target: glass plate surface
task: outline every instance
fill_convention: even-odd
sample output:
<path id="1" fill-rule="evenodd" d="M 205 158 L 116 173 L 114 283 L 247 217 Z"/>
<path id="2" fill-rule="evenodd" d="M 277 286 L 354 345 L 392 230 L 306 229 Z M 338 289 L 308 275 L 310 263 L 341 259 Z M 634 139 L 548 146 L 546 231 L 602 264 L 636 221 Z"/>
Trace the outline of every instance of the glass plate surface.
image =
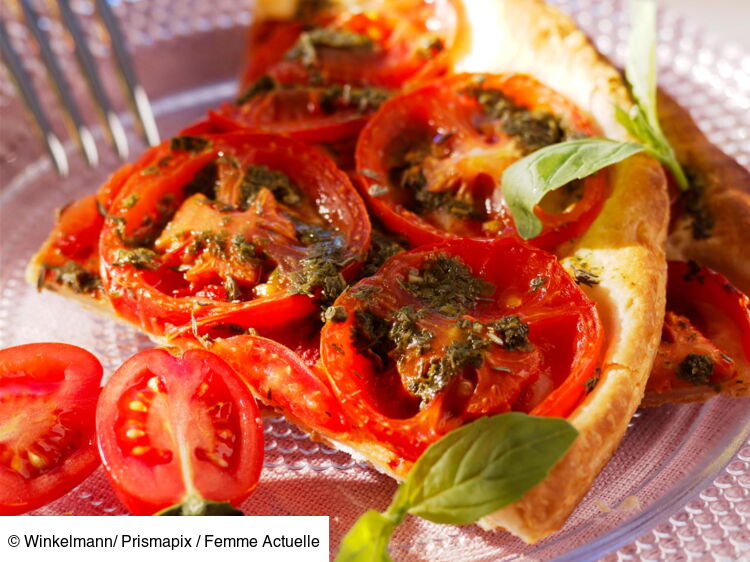
<path id="1" fill-rule="evenodd" d="M 714 399 L 705 404 L 661 407 L 639 411 L 615 455 L 561 532 L 531 547 L 503 532 L 485 532 L 476 527 L 439 526 L 411 517 L 398 529 L 390 546 L 395 560 L 635 560 L 737 560 L 750 554 L 750 400 Z M 73 172 L 65 181 L 56 177 L 14 95 L 4 69 L 0 66 L 0 183 L 0 348 L 35 341 L 63 341 L 83 346 L 98 355 L 108 374 L 135 351 L 151 346 L 148 338 L 48 292 L 40 294 L 22 279 L 26 262 L 51 229 L 54 210 L 77 197 L 92 192 L 118 165 L 101 129 L 95 129 L 103 162 L 98 169 L 87 169 L 71 141 L 66 145 Z M 141 80 L 152 98 L 162 136 L 167 137 L 235 93 L 234 77 L 241 63 L 244 35 L 250 17 L 246 0 L 171 0 L 164 2 L 142 0 L 116 3 L 116 10 L 125 23 Z M 359 515 L 370 508 L 385 509 L 396 487 L 393 481 L 345 454 L 316 443 L 280 416 L 265 419 L 266 459 L 260 487 L 242 506 L 251 515 L 329 515 L 332 549 Z M 663 11 L 660 20 L 660 84 L 688 108 L 711 140 L 746 167 L 750 167 L 750 57 L 737 48 L 722 46 L 685 22 Z M 606 55 L 622 61 L 627 30 L 622 2 L 562 1 L 554 2 L 578 21 Z M 62 499 L 34 512 L 38 514 L 125 515 L 100 470 Z M 111 56 L 104 36 L 90 18 L 91 2 L 80 0 L 71 4 L 87 22 L 90 40 L 106 74 L 107 86 L 123 110 L 114 77 L 106 72 Z M 15 42 L 25 51 L 27 65 L 42 87 L 41 68 L 30 55 L 32 46 L 24 28 L 9 9 L 9 26 Z M 45 19 L 71 77 L 77 70 L 54 14 Z M 143 148 L 128 116 L 124 114 L 134 155 Z M 55 112 L 49 88 L 45 88 L 45 103 Z"/>

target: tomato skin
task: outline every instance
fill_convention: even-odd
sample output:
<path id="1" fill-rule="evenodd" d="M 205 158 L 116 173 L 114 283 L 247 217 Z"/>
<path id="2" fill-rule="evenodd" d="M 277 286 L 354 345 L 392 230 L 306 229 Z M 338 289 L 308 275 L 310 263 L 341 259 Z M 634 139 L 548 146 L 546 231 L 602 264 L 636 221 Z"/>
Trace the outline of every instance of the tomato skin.
<path id="1" fill-rule="evenodd" d="M 117 495 L 130 512 L 136 515 L 150 515 L 191 498 L 201 498 L 208 501 L 239 503 L 256 488 L 262 467 L 263 449 L 263 428 L 255 400 L 235 372 L 218 356 L 202 350 L 189 350 L 177 358 L 162 348 L 139 352 L 123 364 L 112 376 L 103 389 L 96 411 L 96 425 L 100 451 L 106 473 Z"/>
<path id="2" fill-rule="evenodd" d="M 750 363 L 750 299 L 735 287 L 721 274 L 692 262 L 668 261 L 667 309 L 662 338 L 656 361 L 647 385 L 647 391 L 658 393 L 668 392 L 673 389 L 689 388 L 694 386 L 691 382 L 678 378 L 675 369 L 690 353 L 709 357 L 714 366 L 709 383 L 716 390 L 731 386 L 738 374 L 747 370 Z"/>
<path id="3" fill-rule="evenodd" d="M 323 430 L 328 434 L 344 437 L 352 428 L 351 423 L 344 413 L 338 400 L 331 390 L 326 376 L 316 367 L 305 363 L 299 356 L 286 347 L 272 340 L 256 336 L 244 335 L 214 341 L 210 350 L 220 356 L 232 366 L 252 390 L 264 402 L 280 409 L 307 427 Z"/>
<path id="4" fill-rule="evenodd" d="M 359 428 L 392 450 L 400 460 L 414 461 L 427 446 L 448 431 L 471 419 L 512 410 L 526 411 L 533 415 L 568 417 L 585 396 L 587 383 L 598 363 L 604 336 L 594 303 L 583 294 L 553 256 L 512 239 L 491 241 L 464 239 L 423 247 L 394 256 L 373 276 L 362 281 L 343 294 L 335 303 L 347 312 L 347 320 L 325 323 L 321 338 L 322 359 L 334 390 L 348 416 L 357 422 Z M 455 376 L 429 403 L 420 408 L 418 399 L 410 395 L 394 367 L 376 368 L 366 354 L 355 350 L 354 341 L 356 311 L 364 307 L 391 310 L 415 303 L 405 299 L 399 285 L 401 278 L 416 270 L 430 257 L 440 254 L 458 258 L 476 276 L 495 285 L 494 294 L 467 313 L 467 317 L 484 322 L 516 313 L 529 323 L 529 341 L 534 348 L 525 355 L 512 351 L 492 351 L 501 360 L 500 365 L 512 365 L 512 376 L 490 374 L 489 367 L 481 366 L 474 377 Z M 472 394 L 457 403 L 456 393 L 460 391 L 463 380 L 474 380 Z M 538 291 L 529 288 L 529 283 L 536 275 L 548 279 Z M 548 386 L 544 394 L 534 397 L 528 392 L 540 384 Z M 452 341 L 438 339 L 451 332 L 434 332 L 432 341 Z M 427 321 L 434 326 L 445 320 L 435 319 L 428 312 Z M 364 288 L 370 288 L 366 299 L 355 295 Z"/>
<path id="5" fill-rule="evenodd" d="M 521 156 L 508 135 L 491 127 L 493 120 L 487 117 L 478 101 L 465 93 L 468 88 L 476 87 L 478 75 L 483 77 L 482 87 L 498 90 L 519 106 L 542 110 L 564 118 L 568 128 L 576 135 L 595 136 L 599 133 L 598 127 L 568 100 L 527 75 L 480 75 L 462 74 L 440 80 L 388 100 L 369 122 L 360 135 L 356 151 L 356 165 L 361 181 L 355 184 L 373 212 L 389 230 L 399 233 L 416 246 L 465 237 L 483 239 L 517 235 L 510 213 L 502 198 L 501 187 L 493 178 L 500 178 L 504 169 Z M 551 213 L 539 207 L 534 211 L 543 223 L 543 232 L 529 243 L 548 251 L 583 233 L 599 213 L 607 194 L 607 175 L 602 172 L 584 180 L 582 198 L 561 212 Z M 399 158 L 418 148 L 429 151 L 420 165 L 427 192 L 469 195 L 473 213 L 469 217 L 453 216 L 447 211 L 420 210 L 414 194 L 392 176 L 399 167 Z"/>
<path id="6" fill-rule="evenodd" d="M 428 2 L 421 0 L 401 0 L 388 3 L 388 8 L 348 12 L 337 5 L 335 13 L 325 10 L 305 15 L 304 19 L 266 20 L 252 26 L 248 46 L 248 62 L 242 79 L 244 92 L 235 104 L 226 104 L 209 117 L 224 130 L 248 129 L 288 135 L 302 141 L 314 143 L 333 142 L 355 138 L 384 97 L 402 88 L 411 88 L 448 72 L 456 43 L 461 9 L 451 0 Z M 368 38 L 369 45 L 338 48 L 324 44 L 316 46 L 303 40 L 303 35 L 322 30 Z M 300 47 L 304 43 L 308 58 L 312 53 L 312 61 L 300 55 Z M 338 88 L 347 88 L 342 96 Z M 367 93 L 362 97 L 353 92 Z"/>
<path id="7" fill-rule="evenodd" d="M 348 264 L 341 270 L 344 277 L 349 278 L 356 273 L 368 247 L 370 226 L 365 207 L 346 175 L 321 153 L 294 140 L 279 136 L 246 133 L 201 136 L 209 143 L 202 151 L 173 153 L 166 142 L 148 151 L 137 168 L 133 170 L 115 199 L 101 235 L 99 248 L 102 259 L 102 278 L 107 295 L 118 314 L 153 334 L 161 335 L 168 331 L 178 333 L 191 329 L 191 323 L 195 321 L 202 327 L 205 323 L 224 322 L 260 329 L 281 325 L 307 316 L 317 308 L 313 298 L 281 289 L 270 295 L 262 295 L 238 302 L 226 302 L 222 287 L 209 286 L 199 295 L 169 263 L 163 263 L 156 271 L 121 264 L 118 257 L 130 248 L 124 239 L 135 235 L 137 226 L 159 214 L 159 202 L 167 199 L 179 208 L 185 203 L 184 186 L 206 165 L 228 155 L 287 174 L 330 228 L 342 235 L 343 260 Z M 303 256 L 302 250 L 274 242 L 285 267 L 290 267 Z M 276 222 L 263 231 L 271 233 L 263 239 L 286 236 L 284 229 L 290 230 L 291 221 L 276 213 L 284 223 L 278 228 Z M 261 213 L 255 222 L 277 220 Z M 138 198 L 134 206 L 127 203 L 133 195 Z M 201 227 L 190 223 L 193 230 Z M 149 172 L 156 166 L 157 173 Z"/>
<path id="8" fill-rule="evenodd" d="M 0 350 L 0 433 L 3 437 L 0 441 L 0 515 L 16 515 L 42 506 L 70 491 L 91 474 L 100 463 L 94 430 L 95 410 L 103 367 L 92 354 L 75 346 L 59 343 L 33 343 Z M 33 450 L 39 459 L 48 463 L 46 470 L 36 468 L 27 455 Z M 17 431 L 19 421 L 23 424 L 23 432 Z M 28 472 L 24 477 L 18 470 Z M 44 439 L 44 447 L 38 446 Z"/>

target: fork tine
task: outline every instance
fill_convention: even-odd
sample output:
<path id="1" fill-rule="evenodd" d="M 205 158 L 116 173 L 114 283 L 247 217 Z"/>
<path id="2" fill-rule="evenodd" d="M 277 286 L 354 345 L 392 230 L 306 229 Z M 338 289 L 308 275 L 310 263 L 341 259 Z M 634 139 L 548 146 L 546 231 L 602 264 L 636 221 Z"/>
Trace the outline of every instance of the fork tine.
<path id="1" fill-rule="evenodd" d="M 60 176 L 68 176 L 69 168 L 67 157 L 61 142 L 53 131 L 34 88 L 31 80 L 24 68 L 20 58 L 13 46 L 2 18 L 0 18 L 0 49 L 4 61 L 23 99 L 34 118 L 42 134 L 48 152 Z"/>
<path id="2" fill-rule="evenodd" d="M 115 15 L 107 0 L 95 0 L 96 7 L 105 26 L 109 33 L 114 53 L 129 99 L 142 126 L 142 132 L 147 143 L 151 146 L 157 145 L 160 141 L 159 133 L 148 98 L 144 89 L 138 82 L 126 45 L 125 40 Z"/>
<path id="3" fill-rule="evenodd" d="M 91 132 L 85 124 L 74 100 L 68 83 L 52 50 L 47 35 L 43 33 L 39 25 L 39 16 L 31 5 L 29 0 L 21 0 L 20 3 L 29 26 L 40 48 L 40 53 L 61 103 L 68 115 L 75 131 L 80 146 L 89 165 L 95 167 L 98 163 L 98 152 Z"/>
<path id="4" fill-rule="evenodd" d="M 103 115 L 114 145 L 119 157 L 124 160 L 128 157 L 129 152 L 127 140 L 122 123 L 110 104 L 104 88 L 93 56 L 89 48 L 84 34 L 67 0 L 59 0 L 58 4 L 63 21 L 74 40 L 76 56 L 95 102 Z"/>

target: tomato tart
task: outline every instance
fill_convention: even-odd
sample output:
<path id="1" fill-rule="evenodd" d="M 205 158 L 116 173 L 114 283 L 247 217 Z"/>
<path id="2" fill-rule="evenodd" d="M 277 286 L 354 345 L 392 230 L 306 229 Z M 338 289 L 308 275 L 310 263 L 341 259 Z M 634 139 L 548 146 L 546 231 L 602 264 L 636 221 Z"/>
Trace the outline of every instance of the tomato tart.
<path id="1" fill-rule="evenodd" d="M 668 300 L 666 248 L 670 208 L 667 175 L 658 160 L 639 152 L 546 195 L 528 212 L 539 226 L 536 236 L 523 236 L 502 178 L 514 162 L 560 142 L 604 138 L 625 143 L 635 140 L 618 119 L 616 107 L 628 112 L 634 103 L 620 75 L 569 18 L 538 0 L 495 0 L 488 2 L 392 0 L 355 2 L 257 1 L 240 96 L 114 174 L 97 193 L 63 208 L 52 234 L 28 267 L 29 280 L 94 305 L 165 343 L 184 349 L 208 348 L 234 368 L 260 402 L 281 412 L 313 436 L 361 457 L 402 480 L 424 450 L 446 433 L 477 418 L 511 411 L 568 419 L 579 435 L 548 476 L 518 501 L 480 520 L 485 528 L 504 528 L 531 543 L 559 530 L 617 446 L 645 393 L 677 401 L 697 398 L 695 388 L 743 394 L 747 386 L 736 382 L 748 363 L 726 358 L 747 353 L 747 299 L 727 289 L 726 279 L 696 264 L 671 263 Z M 674 224 L 669 246 L 675 260 L 699 259 L 699 244 L 680 245 L 682 223 L 696 217 L 687 213 Z M 704 260 L 746 290 L 743 265 L 726 269 L 720 261 Z M 696 283 L 716 296 L 711 306 L 692 306 Z M 731 319 L 732 330 L 724 330 L 718 318 Z"/>

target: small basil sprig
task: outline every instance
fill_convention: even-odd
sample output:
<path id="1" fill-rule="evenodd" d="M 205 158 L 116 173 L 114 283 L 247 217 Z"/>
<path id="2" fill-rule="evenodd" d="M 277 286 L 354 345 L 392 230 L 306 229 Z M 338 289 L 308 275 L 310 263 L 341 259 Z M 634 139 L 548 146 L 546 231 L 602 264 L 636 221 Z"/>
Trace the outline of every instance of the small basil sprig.
<path id="1" fill-rule="evenodd" d="M 629 113 L 619 107 L 615 108 L 617 120 L 627 129 L 630 134 L 646 147 L 647 152 L 657 159 L 669 169 L 679 187 L 683 190 L 689 189 L 688 181 L 671 145 L 660 127 L 657 108 L 656 49 L 656 6 L 652 1 L 635 0 L 631 1 L 631 15 L 632 29 L 629 39 L 625 69 L 626 78 L 630 86 L 635 103 Z"/>
<path id="2" fill-rule="evenodd" d="M 669 169 L 681 190 L 689 189 L 688 181 L 659 123 L 657 110 L 656 50 L 656 9 L 653 2 L 646 0 L 632 0 L 632 31 L 630 35 L 626 65 L 626 75 L 635 103 L 629 112 L 615 106 L 615 114 L 618 121 L 638 142 L 619 142 L 607 139 L 596 138 L 568 141 L 543 148 L 515 162 L 504 171 L 501 182 L 504 196 L 521 237 L 527 239 L 539 236 L 543 225 L 534 213 L 534 209 L 546 194 L 574 180 L 583 178 L 643 150 L 658 160 Z"/>
<path id="3" fill-rule="evenodd" d="M 384 514 L 370 509 L 359 519 L 344 538 L 337 556 L 337 562 L 385 562 L 391 560 L 387 551 L 388 542 L 394 529 L 408 513 L 439 523 L 464 525 L 475 522 L 482 517 L 516 501 L 545 478 L 551 469 L 569 449 L 578 433 L 565 419 L 534 417 L 514 412 L 491 417 L 484 417 L 451 432 L 425 450 L 397 491 L 390 506 Z"/>
<path id="4" fill-rule="evenodd" d="M 641 144 L 630 142 L 622 142 L 601 138 L 586 138 L 559 143 L 542 148 L 515 162 L 505 169 L 501 179 L 504 198 L 514 219 L 516 227 L 522 238 L 529 239 L 538 236 L 542 229 L 542 223 L 533 211 L 546 194 L 574 180 L 586 177 L 612 164 L 616 163 L 645 149 Z"/>

